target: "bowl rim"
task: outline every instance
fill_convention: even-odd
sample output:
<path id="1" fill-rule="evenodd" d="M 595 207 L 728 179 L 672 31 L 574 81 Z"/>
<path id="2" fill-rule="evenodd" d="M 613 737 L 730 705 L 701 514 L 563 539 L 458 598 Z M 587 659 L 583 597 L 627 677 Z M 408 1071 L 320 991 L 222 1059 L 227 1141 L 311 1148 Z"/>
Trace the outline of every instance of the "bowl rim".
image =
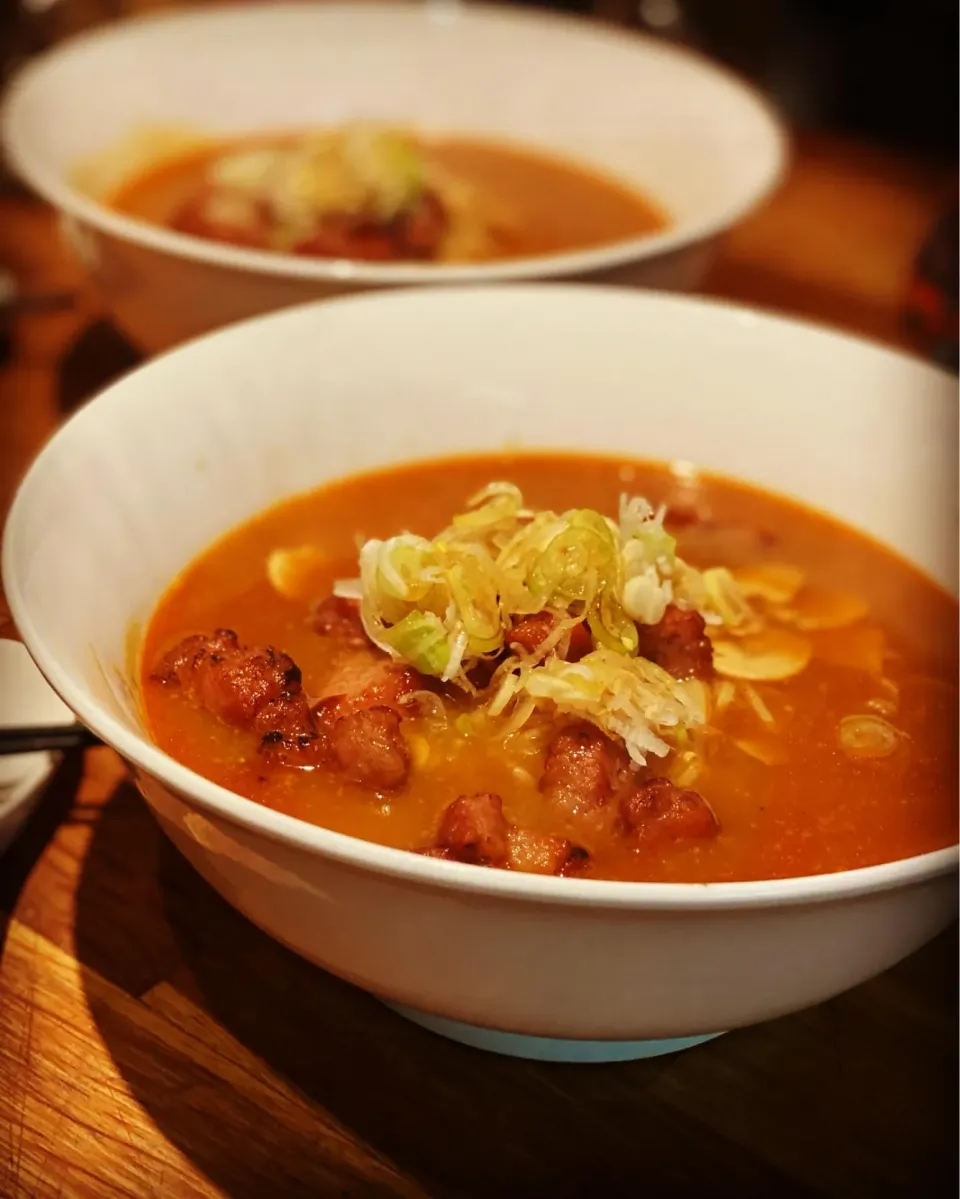
<path id="1" fill-rule="evenodd" d="M 340 260 L 312 259 L 218 243 L 180 233 L 119 212 L 79 191 L 60 171 L 48 169 L 17 125 L 18 97 L 31 82 L 90 43 L 117 40 L 140 29 L 161 24 L 228 20 L 267 9 L 265 2 L 251 5 L 229 4 L 214 8 L 144 12 L 77 35 L 41 54 L 16 72 L 0 105 L 0 140 L 12 168 L 29 186 L 64 215 L 122 241 L 184 260 L 271 278 L 357 285 L 440 285 L 549 279 L 612 270 L 674 253 L 707 241 L 731 228 L 767 199 L 784 179 L 790 160 L 790 141 L 787 128 L 771 101 L 758 89 L 731 70 L 696 51 L 666 43 L 646 34 L 576 15 L 512 9 L 499 4 L 481 3 L 451 6 L 458 21 L 491 21 L 539 27 L 553 25 L 596 39 L 641 44 L 647 53 L 690 64 L 736 91 L 766 126 L 768 161 L 742 196 L 713 214 L 657 232 L 588 249 L 488 263 L 453 265 L 396 263 L 374 264 Z M 338 13 L 381 12 L 413 21 L 426 19 L 431 9 L 450 5 L 412 0 L 354 0 L 353 4 L 334 0 L 319 7 L 286 2 L 270 5 L 271 10 L 293 12 L 310 7 L 334 20 Z M 592 168 L 590 160 L 575 158 L 573 162 Z"/>
<path id="2" fill-rule="evenodd" d="M 370 293 L 317 301 L 254 317 L 205 335 L 152 359 L 106 388 L 63 423 L 37 455 L 19 484 L 3 534 L 2 576 L 11 613 L 25 645 L 47 681 L 81 720 L 128 762 L 180 796 L 188 804 L 249 833 L 356 870 L 399 879 L 414 885 L 502 900 L 614 911 L 668 911 L 756 909 L 834 902 L 921 884 L 958 870 L 960 846 L 955 845 L 897 861 L 840 872 L 783 879 L 698 884 L 633 882 L 536 876 L 431 859 L 411 852 L 365 841 L 272 810 L 223 788 L 177 762 L 141 733 L 126 728 L 58 663 L 35 627 L 13 566 L 31 488 L 60 452 L 73 427 L 98 418 L 98 403 L 123 392 L 155 362 L 173 355 L 188 355 L 211 339 L 243 338 L 251 326 L 283 323 L 313 309 L 321 320 L 325 306 L 414 304 L 439 287 L 389 293 Z M 764 313 L 725 301 L 641 292 L 598 285 L 550 284 L 456 289 L 445 301 L 464 296 L 537 291 L 572 298 L 582 293 L 611 297 L 618 293 L 679 310 L 706 310 L 717 315 L 749 313 L 753 321 L 781 330 L 786 326 L 891 359 L 920 373 L 932 373 L 950 382 L 948 373 L 905 353 L 808 322 Z"/>

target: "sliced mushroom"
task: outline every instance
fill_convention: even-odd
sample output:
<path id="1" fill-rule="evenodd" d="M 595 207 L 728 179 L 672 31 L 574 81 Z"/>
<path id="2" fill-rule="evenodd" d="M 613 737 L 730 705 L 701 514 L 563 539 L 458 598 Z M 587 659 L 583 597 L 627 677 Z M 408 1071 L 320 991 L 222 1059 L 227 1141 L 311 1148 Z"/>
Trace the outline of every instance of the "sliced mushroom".
<path id="1" fill-rule="evenodd" d="M 327 564 L 328 558 L 314 545 L 303 545 L 299 547 L 274 550 L 267 559 L 267 575 L 272 587 L 285 598 L 294 600 L 310 598 L 314 591 L 314 583 L 320 570 Z"/>
<path id="2" fill-rule="evenodd" d="M 896 750 L 902 735 L 894 726 L 880 716 L 871 714 L 847 716 L 841 720 L 838 731 L 838 737 L 841 747 L 847 755 L 855 759 L 868 758 L 879 758 L 888 756 Z"/>
<path id="3" fill-rule="evenodd" d="M 801 673 L 811 660 L 812 648 L 808 639 L 784 629 L 772 628 L 739 640 L 714 641 L 714 667 L 717 673 L 728 678 L 755 681 L 781 681 Z"/>
<path id="4" fill-rule="evenodd" d="M 778 616 L 804 631 L 815 631 L 845 628 L 856 623 L 868 614 L 869 608 L 863 597 L 857 593 L 825 588 L 806 587 L 794 597 L 789 607 L 779 609 Z"/>
<path id="5" fill-rule="evenodd" d="M 792 600 L 805 582 L 805 573 L 795 566 L 778 563 L 763 563 L 757 565 L 738 568 L 733 573 L 744 595 L 750 598 L 759 598 L 773 604 L 785 604 Z"/>

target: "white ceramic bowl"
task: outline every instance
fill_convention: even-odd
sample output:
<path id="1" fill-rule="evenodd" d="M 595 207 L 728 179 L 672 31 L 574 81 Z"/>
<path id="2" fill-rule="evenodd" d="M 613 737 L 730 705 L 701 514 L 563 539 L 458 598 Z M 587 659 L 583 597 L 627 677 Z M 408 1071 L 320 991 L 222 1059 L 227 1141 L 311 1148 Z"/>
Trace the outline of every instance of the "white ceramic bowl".
<path id="1" fill-rule="evenodd" d="M 680 289 L 695 286 L 709 262 L 719 235 L 749 212 L 779 180 L 784 160 L 784 133 L 763 102 L 735 78 L 698 57 L 586 21 L 447 2 L 232 7 L 127 20 L 67 43 L 29 66 L 12 86 L 4 107 L 1 129 L 9 159 L 27 182 L 64 214 L 67 232 L 123 331 L 144 349 L 156 350 L 227 323 L 309 299 L 385 285 L 572 277 Z M 664 233 L 595 250 L 487 266 L 361 265 L 286 257 L 199 241 L 122 216 L 87 197 L 71 181 L 76 162 L 113 146 L 135 127 L 184 125 L 223 135 L 284 126 L 328 125 L 355 118 L 387 119 L 433 132 L 453 131 L 527 144 L 593 164 L 637 185 L 667 207 L 675 222 Z"/>
<path id="2" fill-rule="evenodd" d="M 41 452 L 13 503 L 4 545 L 3 577 L 14 618 L 43 673 L 79 717 L 125 757 L 164 830 L 210 883 L 259 926 L 301 954 L 378 995 L 436 1017 L 532 1036 L 621 1042 L 702 1035 L 763 1020 L 818 1002 L 885 969 L 929 939 L 951 919 L 956 905 L 956 848 L 850 873 L 781 881 L 703 886 L 623 883 L 527 876 L 431 860 L 316 828 L 226 792 L 165 756 L 143 734 L 127 674 L 128 629 L 147 617 L 173 576 L 215 537 L 281 498 L 348 472 L 412 458 L 528 444 L 687 460 L 770 487 L 826 509 L 895 547 L 948 587 L 956 586 L 957 406 L 954 382 L 931 367 L 843 336 L 725 306 L 617 289 L 547 286 L 416 290 L 304 306 L 208 336 L 131 374 L 82 409 Z M 650 1050 L 608 1045 L 575 1052 L 614 1056 Z"/>

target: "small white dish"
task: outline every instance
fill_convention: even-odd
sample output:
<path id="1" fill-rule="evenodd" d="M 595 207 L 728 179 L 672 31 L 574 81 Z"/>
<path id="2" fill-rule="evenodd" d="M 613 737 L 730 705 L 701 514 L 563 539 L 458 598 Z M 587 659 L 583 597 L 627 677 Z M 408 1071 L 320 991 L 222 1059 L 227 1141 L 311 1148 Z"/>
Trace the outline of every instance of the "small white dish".
<path id="1" fill-rule="evenodd" d="M 122 331 L 144 350 L 155 351 L 230 322 L 302 301 L 385 286 L 576 278 L 681 290 L 697 287 L 721 235 L 755 208 L 779 181 L 786 159 L 786 132 L 759 93 L 708 60 L 650 38 L 580 19 L 442 0 L 392 3 L 252 4 L 156 14 L 112 23 L 35 59 L 11 84 L 0 115 L 0 133 L 11 164 L 32 187 L 60 211 L 69 238 Z M 384 120 L 435 134 L 461 134 L 532 147 L 621 178 L 667 209 L 672 223 L 660 233 L 583 251 L 478 265 L 381 264 L 312 259 L 245 249 L 193 238 L 125 216 L 84 193 L 74 181 L 77 163 L 115 149 L 138 130 L 182 130 L 229 137 L 258 130 L 333 125 L 356 119 Z M 120 166 L 142 165 L 143 146 Z"/>
<path id="2" fill-rule="evenodd" d="M 73 714 L 46 683 L 23 646 L 13 641 L 0 640 L 0 728 L 71 724 L 75 720 Z M 0 854 L 9 846 L 39 802 L 44 788 L 56 764 L 57 756 L 46 751 L 0 757 Z"/>

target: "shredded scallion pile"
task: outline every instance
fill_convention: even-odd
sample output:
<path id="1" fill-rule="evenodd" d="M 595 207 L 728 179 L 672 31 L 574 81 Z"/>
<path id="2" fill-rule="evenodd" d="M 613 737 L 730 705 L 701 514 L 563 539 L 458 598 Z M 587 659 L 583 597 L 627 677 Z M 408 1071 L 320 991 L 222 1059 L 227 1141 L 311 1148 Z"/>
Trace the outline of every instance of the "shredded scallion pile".
<path id="1" fill-rule="evenodd" d="M 664 529 L 664 508 L 656 510 L 642 497 L 622 497 L 617 521 L 591 509 L 572 509 L 563 513 L 527 508 L 519 488 L 508 482 L 494 482 L 472 497 L 465 510 L 432 540 L 406 532 L 386 540 L 367 540 L 360 552 L 360 579 L 338 582 L 337 595 L 359 598 L 365 630 L 374 644 L 428 676 L 475 691 L 470 675 L 482 662 L 498 663 L 488 686 L 491 715 L 511 711 L 514 728 L 539 705 L 578 715 L 623 738 L 634 760 L 643 762 L 647 753 L 664 754 L 670 747 L 663 737 L 706 720 L 705 689 L 697 682 L 681 682 L 639 655 L 638 625 L 659 623 L 670 603 L 699 610 L 709 625 L 736 627 L 752 619 L 752 609 L 727 569 L 694 570 L 677 555 L 674 538 Z M 533 654 L 509 650 L 511 630 L 523 617 L 548 612 L 555 620 L 554 631 Z M 573 626 L 583 623 L 593 647 L 579 662 L 568 662 L 553 652 Z"/>
<path id="2" fill-rule="evenodd" d="M 425 187 L 426 165 L 422 150 L 412 139 L 391 128 L 359 123 L 338 130 L 322 132 L 287 143 L 241 150 L 219 157 L 210 168 L 209 183 L 233 193 L 266 202 L 293 239 L 308 234 L 318 216 L 329 212 L 366 214 L 387 222 L 414 205 Z"/>

